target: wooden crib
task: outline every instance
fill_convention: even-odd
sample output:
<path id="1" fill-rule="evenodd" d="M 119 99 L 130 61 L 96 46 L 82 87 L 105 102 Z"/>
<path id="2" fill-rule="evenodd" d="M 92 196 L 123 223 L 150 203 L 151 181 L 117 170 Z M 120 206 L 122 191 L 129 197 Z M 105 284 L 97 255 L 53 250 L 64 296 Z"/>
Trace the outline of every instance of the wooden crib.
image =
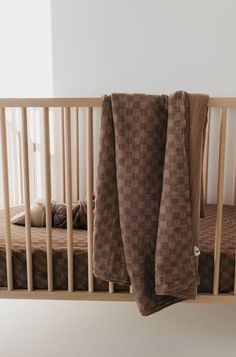
<path id="1" fill-rule="evenodd" d="M 113 283 L 109 283 L 107 291 L 95 291 L 94 287 L 93 264 L 93 183 L 94 172 L 93 141 L 93 109 L 101 106 L 102 98 L 52 98 L 48 99 L 0 99 L 0 137 L 2 169 L 3 174 L 4 218 L 6 254 L 7 287 L 0 287 L 0 298 L 35 299 L 66 299 L 83 300 L 134 301 L 132 290 L 124 292 L 116 292 Z M 30 191 L 27 124 L 28 119 L 27 108 L 43 108 L 44 163 L 45 181 L 46 219 L 46 243 L 47 265 L 47 290 L 34 290 L 32 255 L 30 204 Z M 87 231 L 88 287 L 87 291 L 74 291 L 74 269 L 72 207 L 72 184 L 71 133 L 71 108 L 86 108 L 86 150 L 87 170 L 86 174 L 87 196 L 87 215 L 88 227 Z M 65 188 L 67 208 L 67 246 L 68 286 L 67 290 L 55 290 L 53 284 L 53 260 L 51 206 L 51 179 L 50 156 L 49 108 L 61 108 L 64 124 L 65 154 Z M 8 152 L 7 145 L 6 122 L 6 108 L 20 108 L 22 128 L 22 157 L 23 191 L 26 220 L 25 230 L 27 277 L 27 289 L 14 289 L 13 282 L 12 249 L 9 192 Z M 224 178 L 226 132 L 227 118 L 227 108 L 236 107 L 236 98 L 209 98 L 209 118 L 213 107 L 221 108 L 221 123 L 219 147 L 217 203 L 215 230 L 214 269 L 212 294 L 198 294 L 195 302 L 211 302 L 236 303 L 236 267 L 234 267 L 234 291 L 227 293 L 219 293 L 219 284 L 221 249 L 222 214 Z M 205 150 L 204 169 L 205 184 L 207 187 L 208 161 L 208 150 Z M 206 142 L 209 146 L 209 128 Z"/>

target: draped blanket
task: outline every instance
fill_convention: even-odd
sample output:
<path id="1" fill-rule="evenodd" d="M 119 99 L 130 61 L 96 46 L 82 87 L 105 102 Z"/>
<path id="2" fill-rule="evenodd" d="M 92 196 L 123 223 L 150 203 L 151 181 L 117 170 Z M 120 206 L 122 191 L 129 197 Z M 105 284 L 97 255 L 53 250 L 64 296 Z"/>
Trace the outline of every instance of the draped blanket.
<path id="1" fill-rule="evenodd" d="M 195 297 L 199 280 L 197 270 L 197 259 L 196 255 L 200 205 L 201 180 L 203 149 L 206 123 L 208 96 L 188 93 L 179 91 L 170 96 L 163 95 L 123 94 L 113 94 L 103 98 L 101 122 L 100 143 L 95 211 L 94 242 L 94 273 L 96 277 L 114 282 L 132 285 L 138 306 L 142 315 L 149 315 L 183 299 L 191 299 Z"/>

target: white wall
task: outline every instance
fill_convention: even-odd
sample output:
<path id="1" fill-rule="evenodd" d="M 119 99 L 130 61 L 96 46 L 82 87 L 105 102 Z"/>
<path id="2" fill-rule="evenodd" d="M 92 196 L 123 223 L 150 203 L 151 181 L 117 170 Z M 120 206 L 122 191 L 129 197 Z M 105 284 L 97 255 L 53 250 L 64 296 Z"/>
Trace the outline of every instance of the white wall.
<path id="1" fill-rule="evenodd" d="M 235 38 L 236 26 L 235 17 L 236 5 L 234 0 L 221 1 L 217 0 L 180 0 L 176 1 L 156 0 L 122 0 L 118 1 L 106 0 L 52 0 L 52 16 L 54 95 L 59 96 L 100 96 L 106 93 L 119 92 L 169 93 L 176 90 L 186 90 L 192 92 L 202 92 L 207 93 L 211 96 L 236 96 L 236 74 L 235 67 L 236 59 Z M 228 134 L 227 143 L 231 143 L 227 147 L 228 158 L 226 164 L 224 203 L 233 204 L 233 188 L 235 180 L 235 174 L 232 168 L 236 160 L 236 123 L 234 119 L 236 112 L 231 110 L 228 125 Z M 219 120 L 215 119 L 212 124 L 210 166 L 208 201 L 215 202 L 216 198 L 217 170 L 217 143 L 219 131 Z"/>
<path id="2" fill-rule="evenodd" d="M 54 96 L 93 96 L 116 91 L 157 93 L 183 89 L 191 91 L 207 92 L 211 95 L 236 95 L 235 65 L 236 55 L 234 40 L 236 28 L 235 17 L 236 5 L 235 1 L 185 0 L 172 1 L 162 0 L 122 0 L 118 1 L 98 0 L 52 0 L 52 15 Z M 190 357 L 200 356 L 228 357 L 235 356 L 236 346 L 236 309 L 234 305 L 178 304 L 148 318 L 141 317 L 134 303 L 23 301 L 0 301 L 0 355 L 6 357 L 56 357 L 73 356 L 90 357 L 153 356 L 167 357 L 172 356 Z M 44 23 L 44 14 L 35 17 L 35 22 L 40 30 Z M 28 92 L 38 93 L 35 81 L 29 81 Z M 18 56 L 9 61 L 18 66 Z M 21 26 L 16 26 L 13 31 L 17 33 Z M 49 54 L 47 50 L 42 52 L 42 57 Z M 17 10 L 18 17 L 22 16 L 22 12 Z M 48 95 L 46 87 L 44 94 Z"/>
<path id="3" fill-rule="evenodd" d="M 0 0 L 0 11 L 1 15 L 0 26 L 0 42 L 1 46 L 0 67 L 0 97 L 35 97 L 52 96 L 52 51 L 50 24 L 51 13 L 50 0 L 41 0 L 40 2 L 36 0 Z"/>
<path id="4" fill-rule="evenodd" d="M 54 91 L 56 95 L 79 96 L 94 96 L 116 91 L 158 93 L 162 92 L 167 93 L 179 89 L 209 93 L 213 96 L 236 96 L 236 73 L 235 69 L 236 53 L 234 44 L 236 27 L 235 18 L 236 5 L 234 0 L 179 0 L 175 1 L 167 0 L 66 0 L 52 0 Z"/>
<path id="5" fill-rule="evenodd" d="M 0 98 L 15 97 L 48 97 L 52 96 L 52 55 L 51 32 L 51 9 L 49 0 L 41 0 L 40 2 L 36 0 L 0 0 L 0 12 L 1 16 L 0 25 Z M 19 169 L 16 161 L 13 169 L 9 164 L 10 187 L 11 189 L 10 196 L 10 200 L 16 204 L 20 197 L 14 192 L 14 188 L 18 188 L 15 172 Z M 8 134 L 9 159 L 16 159 L 17 147 L 18 144 L 16 140 L 17 135 Z M 4 206 L 3 205 L 1 165 L 0 166 L 0 207 Z M 9 112 L 7 112 L 8 128 L 15 128 L 15 115 L 12 124 L 10 122 Z M 29 159 L 31 160 L 31 154 Z"/>

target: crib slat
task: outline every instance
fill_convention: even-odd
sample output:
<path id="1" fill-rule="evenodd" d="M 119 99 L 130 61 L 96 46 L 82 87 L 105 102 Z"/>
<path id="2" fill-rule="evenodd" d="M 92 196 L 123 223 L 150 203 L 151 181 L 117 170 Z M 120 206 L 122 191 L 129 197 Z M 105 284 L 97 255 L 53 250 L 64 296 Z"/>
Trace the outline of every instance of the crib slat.
<path id="1" fill-rule="evenodd" d="M 109 282 L 109 293 L 114 293 L 114 283 L 113 282 Z"/>
<path id="2" fill-rule="evenodd" d="M 9 192 L 9 186 L 8 163 L 7 139 L 6 125 L 5 108 L 0 108 L 0 135 L 1 151 L 2 155 L 1 159 L 2 163 L 2 167 L 3 189 L 4 207 L 5 219 L 5 230 L 6 258 L 7 280 L 7 284 L 8 290 L 13 290 L 13 281 L 12 260 L 11 237 L 10 213 Z"/>
<path id="3" fill-rule="evenodd" d="M 77 106 L 75 109 L 75 184 L 75 192 L 76 200 L 79 200 L 79 188 L 80 184 L 79 179 L 79 109 Z"/>
<path id="4" fill-rule="evenodd" d="M 51 204 L 51 181 L 50 158 L 50 149 L 49 114 L 49 108 L 43 108 L 43 127 L 44 149 L 44 160 L 45 182 L 45 190 L 46 202 L 45 206 L 46 214 L 46 229 L 47 251 L 47 269 L 48 289 L 50 292 L 53 291 L 53 276 L 52 253 L 52 227 Z"/>
<path id="5" fill-rule="evenodd" d="M 19 159 L 18 157 L 19 163 L 19 170 L 20 176 L 19 181 L 20 179 L 20 186 L 19 184 L 20 190 L 20 203 L 23 204 L 23 182 L 22 177 L 23 177 L 22 160 L 22 144 L 21 135 L 19 131 L 17 137 L 18 141 L 18 145 Z"/>
<path id="6" fill-rule="evenodd" d="M 234 271 L 234 295 L 236 295 L 236 250 L 235 248 L 234 260 L 235 258 Z"/>
<path id="7" fill-rule="evenodd" d="M 210 120 L 211 116 L 211 107 L 209 107 L 208 110 L 208 114 L 206 135 L 205 148 L 204 152 L 203 175 L 204 183 L 203 181 L 204 189 L 204 197 L 205 203 L 207 203 L 208 187 L 208 183 L 209 169 L 208 171 L 209 165 L 209 153 L 210 135 L 210 130 L 211 124 Z"/>
<path id="8" fill-rule="evenodd" d="M 224 177 L 225 155 L 226 128 L 227 118 L 227 108 L 223 106 L 222 111 L 221 124 L 220 135 L 219 156 L 218 171 L 218 175 L 217 198 L 217 204 L 216 221 L 215 240 L 214 263 L 214 267 L 213 290 L 213 295 L 217 295 L 219 291 L 219 283 L 220 261 L 221 244 L 222 224 L 222 207 L 223 199 Z"/>
<path id="9" fill-rule="evenodd" d="M 235 180 L 234 187 L 234 204 L 236 207 L 236 162 L 235 164 L 235 178 L 234 182 Z"/>
<path id="10" fill-rule="evenodd" d="M 93 223 L 94 219 L 93 214 L 93 109 L 94 108 L 90 107 L 86 109 L 87 137 L 87 217 L 88 239 L 88 290 L 91 294 L 94 290 L 93 266 Z"/>
<path id="11" fill-rule="evenodd" d="M 23 170 L 23 178 L 24 194 L 25 216 L 26 243 L 26 250 L 27 272 L 27 281 L 28 289 L 30 292 L 33 288 L 32 260 L 32 256 L 31 233 L 31 225 L 30 202 L 30 193 L 29 174 L 29 170 L 28 147 L 28 143 L 27 120 L 27 108 L 23 107 L 21 110 L 22 134 L 22 148 Z"/>
<path id="12" fill-rule="evenodd" d="M 62 201 L 65 202 L 65 130 L 64 113 L 64 108 L 61 108 L 61 149 L 62 167 L 62 173 L 61 171 L 62 177 Z"/>
<path id="13" fill-rule="evenodd" d="M 74 288 L 73 260 L 73 228 L 72 205 L 72 174 L 71 151 L 71 115 L 70 108 L 66 107 L 65 110 L 65 145 L 66 177 L 66 192 L 67 214 L 67 242 L 68 264 L 68 292 L 72 292 Z"/>

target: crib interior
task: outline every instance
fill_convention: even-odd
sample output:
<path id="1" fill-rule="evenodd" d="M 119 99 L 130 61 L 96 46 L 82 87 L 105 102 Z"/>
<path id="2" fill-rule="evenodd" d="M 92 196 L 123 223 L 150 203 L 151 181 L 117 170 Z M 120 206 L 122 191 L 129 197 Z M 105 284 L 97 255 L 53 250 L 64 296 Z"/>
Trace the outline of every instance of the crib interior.
<path id="1" fill-rule="evenodd" d="M 7 287 L 0 287 L 0 298 L 7 298 L 83 299 L 133 301 L 132 289 L 128 292 L 116 292 L 112 282 L 109 283 L 107 292 L 99 292 L 94 290 L 93 263 L 93 196 L 95 189 L 98 144 L 99 118 L 102 98 L 69 98 L 63 99 L 0 99 L 0 126 L 1 182 L 2 190 L 5 228 L 6 252 Z M 236 122 L 234 112 L 236 105 L 236 98 L 209 98 L 209 114 L 208 128 L 206 137 L 203 174 L 204 182 L 204 193 L 206 202 L 217 204 L 215 232 L 213 294 L 198 294 L 196 301 L 213 301 L 236 302 L 236 268 L 234 274 L 234 292 L 225 294 L 219 293 L 219 282 L 221 251 L 222 207 L 225 202 L 236 205 L 236 169 L 235 161 L 236 145 L 233 138 L 235 134 Z M 34 290 L 32 258 L 32 248 L 30 214 L 30 203 L 39 196 L 44 197 L 46 205 L 47 290 Z M 67 236 L 68 286 L 66 291 L 58 291 L 53 288 L 53 256 L 51 210 L 51 199 L 67 203 Z M 87 198 L 87 213 L 88 287 L 87 291 L 74 291 L 74 283 L 73 225 L 72 218 L 72 202 Z M 24 204 L 26 218 L 25 233 L 27 272 L 27 290 L 14 289 L 13 282 L 12 251 L 10 213 L 11 206 Z M 13 160 L 15 165 L 8 165 Z M 230 170 L 232 175 L 226 175 Z"/>

